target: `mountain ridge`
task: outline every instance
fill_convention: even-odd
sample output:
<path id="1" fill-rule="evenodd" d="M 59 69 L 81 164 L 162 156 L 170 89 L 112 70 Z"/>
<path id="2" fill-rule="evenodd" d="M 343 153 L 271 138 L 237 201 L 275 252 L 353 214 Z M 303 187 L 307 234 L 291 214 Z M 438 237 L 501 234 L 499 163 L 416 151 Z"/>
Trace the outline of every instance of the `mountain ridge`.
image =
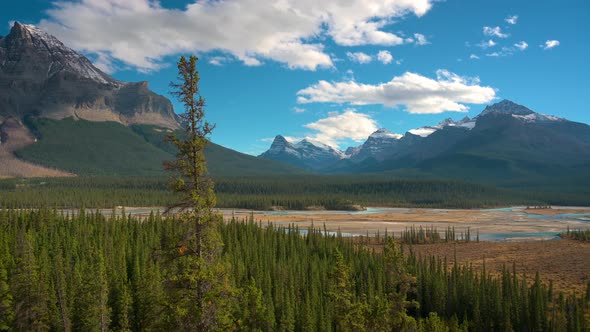
<path id="1" fill-rule="evenodd" d="M 125 125 L 138 124 L 152 124 L 173 129 L 180 127 L 171 103 L 166 97 L 157 94 L 150 90 L 147 82 L 124 82 L 116 80 L 97 68 L 85 57 L 66 46 L 56 38 L 34 26 L 15 22 L 8 35 L 0 39 L 0 116 L 21 119 L 30 116 L 60 119 L 71 117 L 93 121 L 114 121 Z"/>
<path id="2" fill-rule="evenodd" d="M 410 130 L 403 135 L 393 134 L 383 128 L 370 135 L 364 143 L 359 146 L 346 149 L 345 156 L 328 164 L 307 165 L 306 167 L 320 173 L 343 173 L 380 172 L 398 169 L 409 168 L 436 173 L 445 176 L 450 175 L 460 177 L 462 168 L 472 173 L 478 171 L 468 164 L 476 163 L 485 168 L 485 163 L 504 165 L 500 174 L 512 177 L 529 172 L 539 173 L 558 167 L 578 169 L 590 161 L 590 126 L 555 116 L 537 113 L 526 107 L 508 100 L 504 100 L 497 103 L 486 106 L 482 112 L 472 119 L 467 117 L 457 121 L 446 119 L 433 126 L 426 126 Z M 293 160 L 281 159 L 281 152 L 275 149 L 274 159 L 289 163 Z M 436 160 L 444 161 L 444 171 L 438 171 Z M 485 172 L 478 172 L 478 179 L 485 178 Z M 526 165 L 534 165 L 534 169 L 526 169 Z M 268 157 L 274 157 L 267 154 L 262 155 Z M 547 171 L 544 176 L 550 175 Z"/>

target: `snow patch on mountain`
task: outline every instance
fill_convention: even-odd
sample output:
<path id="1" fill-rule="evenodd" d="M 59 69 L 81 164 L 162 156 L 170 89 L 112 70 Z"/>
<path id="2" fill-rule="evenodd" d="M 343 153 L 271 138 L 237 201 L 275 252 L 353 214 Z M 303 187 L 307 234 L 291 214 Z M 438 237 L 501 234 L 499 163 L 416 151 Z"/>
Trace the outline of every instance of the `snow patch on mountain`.
<path id="1" fill-rule="evenodd" d="M 547 115 L 539 113 L 531 113 L 533 114 L 524 115 L 520 115 L 512 114 L 512 117 L 524 121 L 522 122 L 531 123 L 537 122 L 556 121 L 564 121 L 565 119 L 558 117 L 550 115 Z"/>
<path id="2" fill-rule="evenodd" d="M 400 139 L 404 136 L 403 135 L 395 133 L 393 133 L 388 130 L 384 128 L 381 128 L 373 133 L 368 137 L 377 139 L 386 138 Z"/>
<path id="3" fill-rule="evenodd" d="M 104 84 L 111 84 L 119 86 L 125 85 L 124 83 L 111 78 L 97 68 L 86 58 L 66 46 L 55 37 L 41 30 L 34 25 L 26 24 L 21 24 L 16 22 L 14 28 L 24 30 L 31 36 L 31 40 L 36 44 L 40 43 L 56 60 L 50 66 L 47 72 L 47 76 L 50 77 L 59 71 L 64 69 L 99 83 Z"/>
<path id="4" fill-rule="evenodd" d="M 445 119 L 438 124 L 434 126 L 427 126 L 414 129 L 407 131 L 410 133 L 422 137 L 427 137 L 437 131 L 446 127 L 457 127 L 464 128 L 470 130 L 475 127 L 476 121 L 469 118 L 470 117 L 466 117 L 461 120 L 455 121 L 450 118 Z"/>
<path id="5" fill-rule="evenodd" d="M 438 130 L 438 128 L 428 127 L 420 127 L 422 128 L 418 128 L 410 130 L 408 132 L 414 135 L 416 135 L 422 137 L 427 137 L 433 133 Z"/>

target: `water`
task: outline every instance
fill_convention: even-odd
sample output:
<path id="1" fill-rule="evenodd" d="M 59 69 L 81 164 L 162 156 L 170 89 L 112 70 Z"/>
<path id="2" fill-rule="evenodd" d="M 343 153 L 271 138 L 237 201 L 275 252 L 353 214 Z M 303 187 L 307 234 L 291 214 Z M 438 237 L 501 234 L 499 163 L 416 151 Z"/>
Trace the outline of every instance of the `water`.
<path id="1" fill-rule="evenodd" d="M 565 213 L 566 214 L 544 215 L 530 214 L 526 214 L 528 218 L 538 219 L 551 220 L 557 220 L 564 221 L 577 222 L 590 223 L 590 214 Z"/>
<path id="2" fill-rule="evenodd" d="M 408 211 L 410 209 L 402 208 L 392 208 L 374 207 L 370 207 L 365 210 L 361 211 L 324 210 L 314 211 L 285 210 L 283 211 L 254 211 L 255 214 L 269 215 L 274 216 L 303 215 L 362 215 L 392 212 Z M 238 212 L 238 210 L 222 209 L 221 212 L 230 212 L 234 211 Z"/>
<path id="3" fill-rule="evenodd" d="M 528 233 L 525 232 L 521 233 L 498 233 L 484 234 L 480 234 L 479 237 L 481 241 L 504 242 L 514 240 L 521 240 L 525 239 L 536 240 L 559 240 L 561 239 L 558 232 L 532 232 Z"/>

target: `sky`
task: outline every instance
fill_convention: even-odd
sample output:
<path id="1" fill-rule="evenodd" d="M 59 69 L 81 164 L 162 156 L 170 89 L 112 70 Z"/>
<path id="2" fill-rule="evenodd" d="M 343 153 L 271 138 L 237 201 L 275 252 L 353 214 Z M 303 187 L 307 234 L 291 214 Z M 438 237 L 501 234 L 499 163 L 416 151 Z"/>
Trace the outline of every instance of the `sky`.
<path id="1" fill-rule="evenodd" d="M 488 105 L 507 98 L 540 113 L 555 115 L 579 122 L 590 123 L 590 113 L 586 99 L 590 91 L 590 36 L 590 2 L 585 0 L 339 0 L 212 0 L 204 1 L 172 0 L 57 0 L 3 1 L 0 5 L 0 35 L 7 35 L 14 21 L 36 25 L 57 37 L 68 46 L 89 57 L 96 66 L 122 81 L 148 81 L 151 90 L 171 98 L 178 113 L 184 109 L 170 94 L 169 82 L 176 80 L 176 62 L 180 55 L 197 55 L 201 93 L 206 101 L 206 118 L 217 126 L 211 137 L 212 141 L 240 152 L 257 155 L 268 149 L 275 135 L 280 134 L 294 141 L 305 138 L 341 149 L 359 145 L 379 127 L 402 134 L 412 129 L 436 124 L 446 118 L 459 119 L 476 116 Z"/>

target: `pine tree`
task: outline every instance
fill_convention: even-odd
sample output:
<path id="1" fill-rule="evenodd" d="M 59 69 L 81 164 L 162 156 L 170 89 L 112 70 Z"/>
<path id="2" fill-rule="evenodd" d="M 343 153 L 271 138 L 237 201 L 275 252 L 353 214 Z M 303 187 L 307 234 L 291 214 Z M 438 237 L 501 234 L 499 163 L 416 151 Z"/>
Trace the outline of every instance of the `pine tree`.
<path id="1" fill-rule="evenodd" d="M 333 317 L 337 331 L 359 331 L 364 330 L 365 325 L 364 320 L 365 316 L 360 305 L 354 301 L 354 295 L 352 291 L 352 287 L 349 268 L 344 261 L 344 258 L 340 250 L 336 249 L 335 254 L 335 264 L 333 270 L 330 274 L 329 278 L 330 284 L 328 295 L 331 303 L 333 313 Z"/>
<path id="2" fill-rule="evenodd" d="M 7 272 L 3 265 L 0 259 L 0 331 L 5 331 L 10 330 L 13 322 L 11 321 L 14 319 L 13 300 L 14 300 L 9 288 L 8 281 Z"/>
<path id="3" fill-rule="evenodd" d="M 208 141 L 207 137 L 212 131 L 214 127 L 205 120 L 205 102 L 200 93 L 198 84 L 200 79 L 196 66 L 197 56 L 192 56 L 188 59 L 182 55 L 178 63 L 178 79 L 180 83 L 171 83 L 174 95 L 184 104 L 185 112 L 180 116 L 184 130 L 181 137 L 174 134 L 168 136 L 169 141 L 177 148 L 176 160 L 164 164 L 167 169 L 176 172 L 175 177 L 171 184 L 173 191 L 180 195 L 180 201 L 167 210 L 178 208 L 182 213 L 181 218 L 186 223 L 192 225 L 189 232 L 184 234 L 173 251 L 175 268 L 168 280 L 169 284 L 174 290 L 172 300 L 173 313 L 180 328 L 186 330 L 206 331 L 227 328 L 231 323 L 231 299 L 234 293 L 228 278 L 226 265 L 221 258 L 222 241 L 217 227 L 222 218 L 213 211 L 216 201 L 212 180 L 207 175 L 207 169 L 204 151 Z"/>
<path id="4" fill-rule="evenodd" d="M 416 277 L 412 276 L 408 271 L 405 257 L 392 238 L 389 238 L 387 247 L 384 248 L 384 256 L 386 267 L 385 273 L 386 281 L 386 293 L 388 297 L 390 309 L 390 314 L 392 317 L 392 324 L 395 329 L 406 330 L 411 330 L 416 328 L 416 320 L 408 314 L 406 309 L 419 306 L 417 302 L 408 300 L 408 295 L 414 290 L 416 283 Z"/>
<path id="5" fill-rule="evenodd" d="M 15 322 L 14 326 L 16 330 L 28 331 L 37 330 L 44 330 L 49 328 L 49 312 L 45 298 L 47 297 L 46 290 L 43 280 L 39 277 L 39 271 L 34 250 L 34 242 L 33 235 L 29 232 L 19 235 L 19 252 L 17 258 L 16 271 L 12 279 L 12 292 L 15 298 Z"/>

